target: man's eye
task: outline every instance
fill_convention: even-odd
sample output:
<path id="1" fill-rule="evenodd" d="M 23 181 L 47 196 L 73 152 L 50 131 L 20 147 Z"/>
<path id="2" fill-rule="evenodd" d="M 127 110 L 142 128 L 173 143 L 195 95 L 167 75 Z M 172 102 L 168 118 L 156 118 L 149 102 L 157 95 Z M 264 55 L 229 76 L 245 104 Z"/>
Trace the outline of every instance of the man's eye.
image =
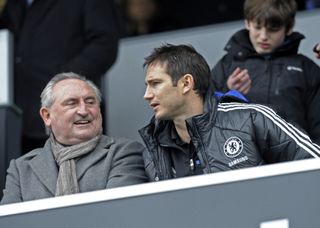
<path id="1" fill-rule="evenodd" d="M 96 101 L 94 99 L 90 99 L 86 101 L 86 103 L 91 105 L 96 104 Z"/>
<path id="2" fill-rule="evenodd" d="M 75 102 L 73 101 L 69 101 L 65 104 L 69 106 L 75 105 Z"/>
<path id="3" fill-rule="evenodd" d="M 277 32 L 282 28 L 268 28 L 268 31 L 271 32 Z"/>

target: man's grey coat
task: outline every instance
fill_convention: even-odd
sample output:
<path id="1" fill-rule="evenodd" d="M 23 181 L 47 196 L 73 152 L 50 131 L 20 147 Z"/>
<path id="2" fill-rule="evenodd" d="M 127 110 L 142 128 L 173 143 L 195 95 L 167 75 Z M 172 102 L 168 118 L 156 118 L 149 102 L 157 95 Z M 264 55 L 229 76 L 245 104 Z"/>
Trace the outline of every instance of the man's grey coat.
<path id="1" fill-rule="evenodd" d="M 85 192 L 135 184 L 142 183 L 147 181 L 145 174 L 142 156 L 144 148 L 141 143 L 123 139 L 117 139 L 105 136 L 102 136 L 100 141 L 94 151 L 80 158 L 76 161 L 77 167 L 77 175 L 80 192 Z M 58 171 L 57 163 L 54 159 L 49 141 L 48 140 L 43 148 L 36 149 L 17 159 L 11 161 L 8 171 L 6 181 L 6 186 L 3 192 L 4 194 L 0 204 L 4 204 L 46 198 L 55 196 L 56 183 L 57 179 Z"/>

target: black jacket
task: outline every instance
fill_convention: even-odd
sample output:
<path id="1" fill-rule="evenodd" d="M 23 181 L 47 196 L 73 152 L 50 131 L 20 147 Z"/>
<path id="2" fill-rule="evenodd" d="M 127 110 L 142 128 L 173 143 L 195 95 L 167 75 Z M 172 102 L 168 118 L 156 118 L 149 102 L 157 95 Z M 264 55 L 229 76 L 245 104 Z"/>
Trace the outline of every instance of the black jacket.
<path id="1" fill-rule="evenodd" d="M 30 137 L 37 138 L 46 138 L 44 125 L 39 115 L 40 101 L 40 94 L 44 87 L 55 74 L 59 73 L 72 71 L 76 73 L 81 74 L 92 80 L 99 86 L 101 78 L 114 62 L 116 58 L 118 45 L 118 32 L 114 10 L 113 2 L 108 0 L 34 0 L 30 7 L 26 7 L 26 0 L 8 0 L 5 8 L 0 17 L 0 28 L 6 28 L 10 30 L 14 37 L 14 94 L 15 102 L 24 112 L 24 121 L 23 134 Z"/>
<path id="2" fill-rule="evenodd" d="M 308 58 L 300 54 L 297 54 L 299 45 L 304 36 L 296 32 L 287 37 L 283 45 L 278 48 L 270 55 L 259 55 L 254 49 L 249 40 L 249 35 L 247 30 L 241 30 L 233 35 L 226 45 L 225 49 L 227 53 L 216 65 L 212 71 L 212 79 L 217 91 L 226 92 L 228 89 L 226 83 L 229 76 L 237 67 L 248 70 L 252 83 L 252 87 L 247 96 L 250 102 L 264 104 L 272 107 L 280 115 L 290 122 L 296 123 L 306 130 L 312 139 L 319 144 L 320 140 L 320 67 Z"/>
<path id="3" fill-rule="evenodd" d="M 186 121 L 188 130 L 194 145 L 204 173 L 211 173 L 261 165 L 265 164 L 316 157 L 320 157 L 320 147 L 310 141 L 308 136 L 283 120 L 271 109 L 262 105 L 238 103 L 218 103 L 212 98 L 207 103 L 207 110 L 204 114 L 190 118 Z M 167 125 L 171 123 L 168 121 L 158 121 L 153 118 L 149 125 L 139 130 L 139 132 L 147 148 L 147 152 L 144 155 L 145 166 L 148 177 L 151 181 L 168 179 L 173 178 L 172 169 L 170 163 L 169 153 L 172 142 L 163 142 L 164 135 L 170 134 Z"/>

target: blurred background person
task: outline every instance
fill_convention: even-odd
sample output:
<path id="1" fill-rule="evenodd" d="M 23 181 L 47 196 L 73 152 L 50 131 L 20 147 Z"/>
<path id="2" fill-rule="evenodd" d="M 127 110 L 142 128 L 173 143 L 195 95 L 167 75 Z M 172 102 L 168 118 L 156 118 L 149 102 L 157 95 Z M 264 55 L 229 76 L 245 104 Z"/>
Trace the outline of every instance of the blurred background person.
<path id="1" fill-rule="evenodd" d="M 305 9 L 308 10 L 312 10 L 320 7 L 320 0 L 305 0 Z"/>
<path id="2" fill-rule="evenodd" d="M 167 20 L 168 19 L 164 17 L 163 10 L 160 3 L 155 0 L 120 0 L 116 1 L 119 8 L 120 14 L 122 18 L 122 24 L 123 28 L 122 35 L 123 37 L 143 35 L 148 34 L 160 32 L 173 29 L 175 28 L 175 22 Z"/>
<path id="3" fill-rule="evenodd" d="M 1 14 L 6 2 L 5 0 L 0 0 L 0 14 Z"/>
<path id="4" fill-rule="evenodd" d="M 86 76 L 101 88 L 103 76 L 112 65 L 116 59 L 118 47 L 118 26 L 115 12 L 114 1 L 108 0 L 15 0 L 9 0 L 4 7 L 0 19 L 0 29 L 5 28 L 10 30 L 14 38 L 14 103 L 23 110 L 23 125 L 22 148 L 23 154 L 37 147 L 42 147 L 46 139 L 45 129 L 38 113 L 40 92 L 53 75 L 62 72 L 72 71 Z"/>

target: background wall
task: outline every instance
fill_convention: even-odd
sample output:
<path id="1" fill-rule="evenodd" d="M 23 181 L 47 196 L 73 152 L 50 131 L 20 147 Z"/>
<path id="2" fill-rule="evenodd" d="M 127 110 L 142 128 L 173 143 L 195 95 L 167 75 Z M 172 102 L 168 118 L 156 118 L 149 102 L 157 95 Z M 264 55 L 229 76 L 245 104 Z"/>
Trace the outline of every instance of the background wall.
<path id="1" fill-rule="evenodd" d="M 118 58 L 114 66 L 107 74 L 105 78 L 106 122 L 107 133 L 111 136 L 122 136 L 134 139 L 141 140 L 137 130 L 146 125 L 149 121 L 153 113 L 143 98 L 145 88 L 144 81 L 144 71 L 142 67 L 144 57 L 150 54 L 153 48 L 165 43 L 180 44 L 191 44 L 205 57 L 211 68 L 221 58 L 224 53 L 223 48 L 230 36 L 236 31 L 244 26 L 242 21 L 231 22 L 219 24 L 176 31 L 177 32 L 169 32 L 124 39 L 121 40 Z M 320 41 L 320 32 L 319 28 L 320 20 L 320 10 L 315 10 L 308 12 L 301 12 L 297 14 L 295 30 L 303 33 L 307 38 L 301 42 L 300 52 L 313 59 L 318 64 L 320 64 L 320 60 L 317 60 L 312 53 L 312 49 L 315 44 Z"/>

